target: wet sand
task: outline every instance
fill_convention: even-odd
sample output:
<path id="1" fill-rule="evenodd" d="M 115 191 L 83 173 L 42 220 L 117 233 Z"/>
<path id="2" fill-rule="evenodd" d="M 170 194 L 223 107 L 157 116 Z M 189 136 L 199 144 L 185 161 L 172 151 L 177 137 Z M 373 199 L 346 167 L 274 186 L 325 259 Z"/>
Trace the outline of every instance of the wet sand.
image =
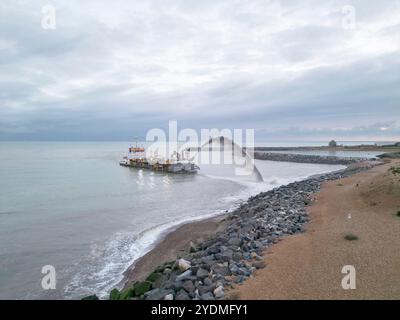
<path id="1" fill-rule="evenodd" d="M 324 183 L 322 190 L 315 195 L 315 201 L 309 209 L 311 221 L 305 233 L 288 237 L 267 249 L 264 254 L 266 268 L 256 271 L 254 278 L 247 281 L 229 292 L 228 298 L 235 299 L 400 299 L 400 218 L 395 215 L 400 209 L 400 175 L 391 174 L 388 170 L 393 164 L 400 165 L 399 159 L 344 179 Z M 356 290 L 344 290 L 340 284 L 344 276 L 341 272 L 344 265 L 354 265 L 356 272 Z M 349 233 L 356 235 L 359 240 L 349 241 L 344 238 Z"/>

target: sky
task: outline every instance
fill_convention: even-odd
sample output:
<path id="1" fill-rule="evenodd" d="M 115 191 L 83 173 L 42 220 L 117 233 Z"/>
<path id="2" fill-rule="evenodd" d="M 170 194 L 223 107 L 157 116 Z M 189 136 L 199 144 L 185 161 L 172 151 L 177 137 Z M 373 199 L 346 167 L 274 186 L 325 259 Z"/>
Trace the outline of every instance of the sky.
<path id="1" fill-rule="evenodd" d="M 391 1 L 235 0 L 157 0 L 153 1 L 93 0 L 38 1 L 2 0 L 0 4 L 0 140 L 130 140 L 144 137 L 150 128 L 167 128 L 168 120 L 177 120 L 179 128 L 231 128 L 254 129 L 257 141 L 325 140 L 400 141 L 400 0 Z"/>

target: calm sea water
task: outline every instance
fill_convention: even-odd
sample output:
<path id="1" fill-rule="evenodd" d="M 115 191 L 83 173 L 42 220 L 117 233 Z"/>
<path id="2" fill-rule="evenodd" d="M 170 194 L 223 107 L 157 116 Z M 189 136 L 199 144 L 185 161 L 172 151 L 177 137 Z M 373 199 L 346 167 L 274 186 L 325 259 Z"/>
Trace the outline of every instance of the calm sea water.
<path id="1" fill-rule="evenodd" d="M 93 293 L 104 295 L 121 281 L 123 271 L 134 261 L 148 251 L 167 230 L 182 223 L 218 214 L 236 206 L 251 195 L 315 174 L 336 170 L 342 166 L 283 163 L 258 160 L 256 164 L 265 182 L 250 181 L 218 174 L 218 169 L 208 173 L 203 167 L 197 175 L 173 175 L 121 167 L 117 165 L 130 143 L 123 142 L 0 142 L 0 299 L 74 299 Z M 53 265 L 57 273 L 57 290 L 43 290 L 41 286 L 42 275 L 41 270 L 44 265 Z"/>

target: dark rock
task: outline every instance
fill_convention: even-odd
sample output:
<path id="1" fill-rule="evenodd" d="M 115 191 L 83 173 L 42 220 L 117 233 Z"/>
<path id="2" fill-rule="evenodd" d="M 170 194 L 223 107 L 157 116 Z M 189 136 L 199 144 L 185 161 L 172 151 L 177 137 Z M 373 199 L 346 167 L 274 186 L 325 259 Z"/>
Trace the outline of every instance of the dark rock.
<path id="1" fill-rule="evenodd" d="M 231 275 L 231 274 L 230 270 L 228 266 L 225 266 L 217 264 L 212 267 L 212 271 L 215 275 L 216 274 L 223 276 L 226 276 Z"/>
<path id="2" fill-rule="evenodd" d="M 228 242 L 229 245 L 240 246 L 242 241 L 241 240 L 241 239 L 237 237 L 233 237 L 229 239 Z"/>
<path id="3" fill-rule="evenodd" d="M 200 295 L 202 295 L 206 293 L 214 291 L 213 290 L 213 289 L 212 285 L 206 285 L 202 286 L 199 286 L 198 291 Z"/>
<path id="4" fill-rule="evenodd" d="M 212 280 L 209 278 L 204 278 L 203 281 L 204 285 L 209 286 L 213 285 L 212 284 Z"/>
<path id="5" fill-rule="evenodd" d="M 165 296 L 170 294 L 174 294 L 174 292 L 173 290 L 169 290 L 156 288 L 144 294 L 146 300 L 164 300 Z"/>
<path id="6" fill-rule="evenodd" d="M 215 299 L 212 293 L 210 292 L 208 292 L 202 295 L 201 296 L 201 300 L 215 300 Z"/>
<path id="7" fill-rule="evenodd" d="M 223 252 L 222 255 L 222 260 L 226 261 L 230 261 L 232 259 L 233 255 L 233 251 L 231 250 L 227 250 Z"/>
<path id="8" fill-rule="evenodd" d="M 181 289 L 177 294 L 175 297 L 175 300 L 190 300 L 190 298 L 188 294 L 185 290 Z"/>
<path id="9" fill-rule="evenodd" d="M 199 268 L 196 274 L 197 277 L 201 279 L 208 277 L 209 273 L 208 271 L 202 268 Z"/>
<path id="10" fill-rule="evenodd" d="M 192 272 L 190 269 L 177 276 L 175 280 L 177 281 L 181 281 L 185 280 L 190 279 L 191 275 L 192 277 Z"/>
<path id="11" fill-rule="evenodd" d="M 195 287 L 192 281 L 188 280 L 184 282 L 182 286 L 188 293 L 192 293 L 195 289 Z"/>

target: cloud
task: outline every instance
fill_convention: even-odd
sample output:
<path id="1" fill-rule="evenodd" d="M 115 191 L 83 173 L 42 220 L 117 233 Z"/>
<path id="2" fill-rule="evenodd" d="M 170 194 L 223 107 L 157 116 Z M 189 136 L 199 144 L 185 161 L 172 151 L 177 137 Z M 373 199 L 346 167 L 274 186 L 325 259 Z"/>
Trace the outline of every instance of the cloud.
<path id="1" fill-rule="evenodd" d="M 254 1 L 133 1 L 115 0 L 112 5 L 107 1 L 53 1 L 57 14 L 57 30 L 45 30 L 41 28 L 42 9 L 49 1 L 17 1 L 5 0 L 0 5 L 0 139 L 121 140 L 144 135 L 147 129 L 166 126 L 169 119 L 177 119 L 181 126 L 194 128 L 229 127 L 255 128 L 262 138 L 305 138 L 334 134 L 357 138 L 364 127 L 362 137 L 400 139 L 398 124 L 400 120 L 399 68 L 400 34 L 400 5 L 398 1 L 367 3 L 363 1 Z M 351 4 L 356 8 L 356 24 L 354 29 L 343 29 L 343 6 Z"/>

